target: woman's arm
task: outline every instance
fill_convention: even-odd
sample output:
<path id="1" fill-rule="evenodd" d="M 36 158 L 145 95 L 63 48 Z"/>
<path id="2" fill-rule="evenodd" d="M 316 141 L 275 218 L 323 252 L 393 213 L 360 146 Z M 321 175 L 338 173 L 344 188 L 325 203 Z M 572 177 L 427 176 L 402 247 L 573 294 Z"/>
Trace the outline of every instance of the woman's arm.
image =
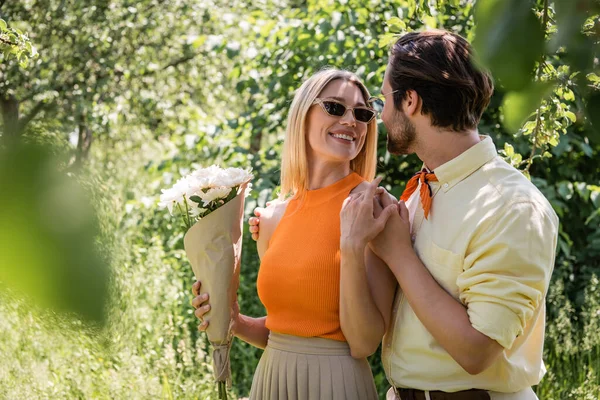
<path id="1" fill-rule="evenodd" d="M 243 315 L 239 313 L 239 306 L 237 300 L 233 307 L 232 314 L 232 333 L 240 339 L 258 348 L 264 349 L 267 343 L 269 332 L 265 325 L 266 317 L 255 318 Z M 198 328 L 201 331 L 205 331 L 209 325 L 208 321 L 203 319 L 206 314 L 210 311 L 211 307 L 208 293 L 200 293 L 201 281 L 196 281 L 192 287 L 192 291 L 195 296 L 192 301 L 192 306 L 196 309 L 194 313 L 196 317 L 202 321 Z"/>
<path id="2" fill-rule="evenodd" d="M 340 288 L 340 319 L 343 332 L 351 347 L 352 355 L 358 358 L 367 357 L 375 352 L 390 324 L 393 301 L 397 285 L 397 281 L 388 266 L 368 248 L 364 252 L 364 259 L 359 256 L 360 251 L 341 251 L 342 266 Z"/>
<path id="3" fill-rule="evenodd" d="M 389 270 L 385 264 L 367 248 L 356 248 L 349 246 L 341 249 L 340 313 L 340 324 L 345 337 L 349 344 L 352 356 L 356 358 L 364 358 L 374 353 L 380 343 L 389 323 L 395 285 L 394 277 L 389 278 Z"/>
<path id="4" fill-rule="evenodd" d="M 352 206 L 345 203 L 345 207 L 342 211 L 342 215 L 347 214 L 342 219 L 340 294 L 340 321 L 343 333 L 350 346 L 352 356 L 356 358 L 363 358 L 375 352 L 389 324 L 393 299 L 397 282 L 385 263 L 380 259 L 369 249 L 365 240 L 352 240 L 354 233 L 362 230 L 367 226 L 366 221 L 358 221 L 352 211 Z M 379 218 L 386 219 L 379 201 L 373 198 L 374 188 L 369 188 L 365 185 L 360 185 L 352 196 L 356 196 L 354 207 L 358 206 L 359 202 L 370 196 L 372 200 L 372 217 L 382 228 L 384 221 Z M 385 199 L 384 204 L 395 206 L 391 200 Z M 370 236 L 377 234 L 375 229 Z"/>
<path id="5" fill-rule="evenodd" d="M 270 331 L 265 325 L 266 317 L 254 318 L 240 314 L 236 323 L 235 321 L 232 330 L 233 334 L 240 339 L 258 348 L 263 349 L 266 347 Z"/>

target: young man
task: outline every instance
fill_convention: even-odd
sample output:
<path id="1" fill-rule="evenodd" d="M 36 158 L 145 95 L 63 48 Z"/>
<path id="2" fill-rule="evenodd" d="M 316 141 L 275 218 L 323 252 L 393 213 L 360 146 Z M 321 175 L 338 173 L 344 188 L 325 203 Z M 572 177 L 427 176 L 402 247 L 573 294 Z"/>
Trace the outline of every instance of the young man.
<path id="1" fill-rule="evenodd" d="M 399 283 L 390 325 L 383 342 L 382 360 L 391 387 L 387 399 L 537 399 L 530 386 L 538 384 L 545 371 L 542 358 L 545 318 L 545 297 L 553 269 L 559 221 L 550 204 L 530 181 L 499 157 L 491 138 L 479 135 L 477 126 L 493 92 L 492 79 L 473 65 L 471 47 L 465 39 L 450 32 L 436 30 L 403 35 L 393 47 L 382 90 L 387 101 L 381 117 L 388 130 L 388 150 L 393 154 L 416 154 L 424 163 L 423 169 L 410 180 L 399 204 L 399 214 L 389 219 L 383 232 L 368 245 L 387 264 Z M 369 207 L 356 208 L 356 217 L 369 212 Z"/>
<path id="2" fill-rule="evenodd" d="M 387 399 L 418 400 L 455 400 L 464 399 L 521 400 L 538 399 L 530 386 L 538 384 L 545 372 L 542 359 L 545 317 L 545 298 L 553 268 L 559 221 L 550 204 L 531 182 L 499 157 L 491 138 L 479 134 L 477 126 L 493 92 L 491 77 L 473 66 L 471 47 L 464 38 L 446 31 L 433 30 L 403 35 L 393 47 L 382 90 L 386 103 L 381 117 L 388 130 L 388 150 L 393 154 L 417 154 L 425 166 L 409 182 L 398 206 L 399 214 L 390 216 L 383 231 L 369 243 L 365 231 L 373 232 L 377 203 L 366 196 L 351 198 L 346 213 L 363 224 L 355 229 L 354 254 L 364 254 L 367 246 L 386 263 L 399 284 L 383 345 L 382 362 L 391 387 Z M 250 220 L 254 239 L 258 234 L 258 219 Z M 382 207 L 395 201 L 384 195 L 381 199 Z"/>

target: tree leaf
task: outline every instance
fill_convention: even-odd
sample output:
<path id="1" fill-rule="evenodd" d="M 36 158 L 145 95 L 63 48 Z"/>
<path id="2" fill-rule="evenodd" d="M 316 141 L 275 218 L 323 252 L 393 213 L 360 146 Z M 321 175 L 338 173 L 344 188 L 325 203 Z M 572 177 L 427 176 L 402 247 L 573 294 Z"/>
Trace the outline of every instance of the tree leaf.
<path id="1" fill-rule="evenodd" d="M 390 47 L 389 46 L 394 43 L 398 40 L 398 36 L 396 34 L 390 33 L 386 33 L 380 37 L 379 44 L 380 48 Z"/>
<path id="2" fill-rule="evenodd" d="M 403 32 L 406 28 L 406 24 L 404 21 L 397 17 L 392 17 L 394 18 L 391 18 L 386 22 L 389 28 L 390 32 L 395 33 L 399 33 Z"/>
<path id="3" fill-rule="evenodd" d="M 504 111 L 504 126 L 511 132 L 517 132 L 532 113 L 537 109 L 544 98 L 551 93 L 554 83 L 550 82 L 535 82 L 524 90 L 511 92 L 505 95 L 502 106 Z"/>
<path id="4" fill-rule="evenodd" d="M 511 91 L 519 91 L 524 89 L 530 82 L 535 63 L 540 60 L 544 47 L 544 32 L 540 23 L 530 6 L 530 2 L 521 0 L 482 0 L 477 3 L 475 11 L 475 38 L 472 44 L 476 50 L 478 62 L 490 70 L 503 87 Z"/>
<path id="5" fill-rule="evenodd" d="M 194 202 L 199 204 L 203 202 L 203 201 L 199 196 L 195 195 L 194 196 L 190 196 L 189 200 L 193 201 Z"/>

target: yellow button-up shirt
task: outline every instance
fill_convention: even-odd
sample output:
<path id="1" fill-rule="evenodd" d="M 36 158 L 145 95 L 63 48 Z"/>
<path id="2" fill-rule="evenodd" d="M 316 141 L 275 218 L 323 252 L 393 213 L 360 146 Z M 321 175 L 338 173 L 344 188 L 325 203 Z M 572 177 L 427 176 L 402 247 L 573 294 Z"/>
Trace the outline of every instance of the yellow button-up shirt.
<path id="1" fill-rule="evenodd" d="M 550 204 L 534 185 L 519 172 L 499 157 L 491 138 L 482 136 L 482 141 L 435 170 L 439 182 L 429 182 L 434 197 L 428 219 L 424 218 L 418 189 L 407 202 L 415 251 L 436 281 L 456 299 L 466 306 L 472 326 L 504 347 L 503 353 L 493 365 L 478 375 L 469 375 L 441 346 L 419 320 L 400 290 L 396 295 L 392 322 L 383 342 L 382 361 L 390 384 L 399 387 L 452 392 L 474 388 L 502 392 L 515 392 L 537 384 L 545 373 L 542 357 L 545 321 L 545 297 L 553 269 L 559 221 Z"/>

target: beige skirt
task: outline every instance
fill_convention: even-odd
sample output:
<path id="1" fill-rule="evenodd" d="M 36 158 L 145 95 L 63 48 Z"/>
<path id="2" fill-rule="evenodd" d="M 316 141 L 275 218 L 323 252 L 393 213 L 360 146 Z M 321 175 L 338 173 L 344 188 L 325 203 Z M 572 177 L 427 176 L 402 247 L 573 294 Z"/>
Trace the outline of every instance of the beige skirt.
<path id="1" fill-rule="evenodd" d="M 260 360 L 254 376 L 249 400 L 333 400 L 364 400 L 377 399 L 377 393 L 370 367 L 366 359 L 354 359 L 350 354 L 348 343 L 322 338 L 307 338 L 271 332 L 266 348 Z"/>

